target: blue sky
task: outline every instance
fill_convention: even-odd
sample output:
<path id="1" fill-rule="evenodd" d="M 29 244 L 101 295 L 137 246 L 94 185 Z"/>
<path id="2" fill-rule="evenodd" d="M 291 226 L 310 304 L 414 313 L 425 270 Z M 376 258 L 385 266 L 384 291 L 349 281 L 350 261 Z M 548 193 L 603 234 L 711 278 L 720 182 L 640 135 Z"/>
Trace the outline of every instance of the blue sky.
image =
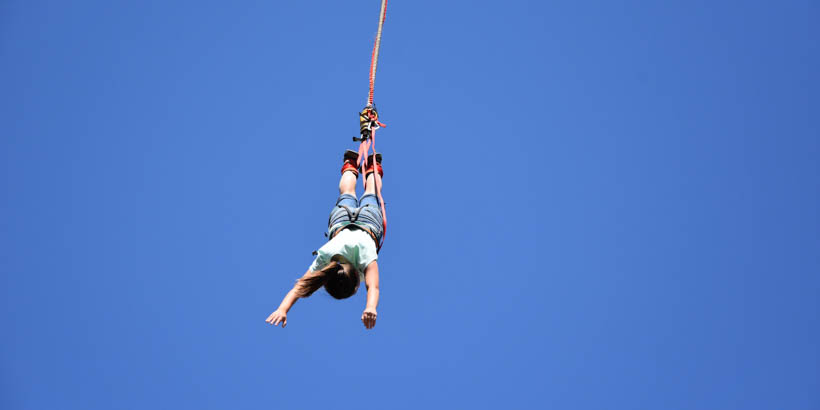
<path id="1" fill-rule="evenodd" d="M 374 99 L 388 127 L 378 133 L 377 147 L 384 155 L 388 234 L 380 257 L 382 297 L 376 329 L 367 332 L 359 321 L 366 295 L 338 302 L 322 292 L 294 305 L 286 330 L 263 323 L 321 245 L 328 213 L 335 199 L 341 155 L 357 132 L 356 112 L 366 103 L 368 65 L 380 2 L 198 2 L 6 1 L 0 5 L 0 188 L 0 319 L 0 407 L 5 409 L 298 408 L 813 409 L 819 407 L 820 175 L 818 3 L 808 1 L 645 2 L 393 1 L 389 5 Z"/>

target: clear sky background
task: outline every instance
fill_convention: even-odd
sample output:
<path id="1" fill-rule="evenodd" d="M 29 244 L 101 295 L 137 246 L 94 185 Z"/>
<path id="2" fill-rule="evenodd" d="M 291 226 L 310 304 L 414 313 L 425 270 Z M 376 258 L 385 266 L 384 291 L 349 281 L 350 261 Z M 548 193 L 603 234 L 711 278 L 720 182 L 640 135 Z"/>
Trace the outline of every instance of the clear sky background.
<path id="1" fill-rule="evenodd" d="M 356 112 L 367 102 L 367 74 L 380 1 L 4 1 L 0 8 L 0 409 L 417 409 L 421 408 L 684 409 L 817 409 L 820 405 L 820 167 L 818 5 L 817 1 L 697 1 L 693 2 L 593 1 L 390 1 L 376 86 L 376 102 L 387 128 L 377 134 L 377 148 L 383 152 L 389 227 L 380 260 L 382 296 L 376 328 L 368 332 L 359 321 L 366 292 L 338 302 L 322 291 L 294 306 L 285 330 L 263 323 L 323 243 L 328 213 L 335 200 L 341 157 L 358 131 Z"/>

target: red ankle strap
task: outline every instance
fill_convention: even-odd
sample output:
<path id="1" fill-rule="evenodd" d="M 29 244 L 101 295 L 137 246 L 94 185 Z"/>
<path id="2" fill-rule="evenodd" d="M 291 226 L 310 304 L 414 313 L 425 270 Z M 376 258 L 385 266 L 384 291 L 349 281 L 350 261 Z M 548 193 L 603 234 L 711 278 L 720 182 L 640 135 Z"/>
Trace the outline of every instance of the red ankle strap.
<path id="1" fill-rule="evenodd" d="M 378 172 L 381 178 L 382 177 L 384 176 L 383 169 L 381 164 L 377 163 L 376 166 Z M 365 173 L 365 177 L 366 176 L 373 172 L 373 165 L 372 164 L 366 169 Z"/>
<path id="2" fill-rule="evenodd" d="M 355 163 L 345 162 L 342 167 L 341 169 L 341 173 L 343 174 L 348 171 L 350 171 L 354 173 L 357 178 L 358 178 L 359 174 L 357 167 Z"/>

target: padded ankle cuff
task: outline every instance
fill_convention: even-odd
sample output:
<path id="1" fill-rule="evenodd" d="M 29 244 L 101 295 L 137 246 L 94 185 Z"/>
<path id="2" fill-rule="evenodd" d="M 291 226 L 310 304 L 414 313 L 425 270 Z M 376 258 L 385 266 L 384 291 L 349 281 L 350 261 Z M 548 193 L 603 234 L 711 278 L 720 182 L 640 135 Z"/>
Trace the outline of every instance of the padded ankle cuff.
<path id="1" fill-rule="evenodd" d="M 357 178 L 358 178 L 359 174 L 356 164 L 348 163 L 350 162 L 345 162 L 342 168 L 341 169 L 341 173 L 343 174 L 348 171 L 350 171 L 354 173 Z"/>
<path id="2" fill-rule="evenodd" d="M 380 177 L 383 177 L 383 169 L 381 164 L 379 163 L 376 164 L 376 165 L 378 173 L 379 173 Z M 373 166 L 371 165 L 366 169 L 365 174 L 366 177 L 373 172 Z"/>

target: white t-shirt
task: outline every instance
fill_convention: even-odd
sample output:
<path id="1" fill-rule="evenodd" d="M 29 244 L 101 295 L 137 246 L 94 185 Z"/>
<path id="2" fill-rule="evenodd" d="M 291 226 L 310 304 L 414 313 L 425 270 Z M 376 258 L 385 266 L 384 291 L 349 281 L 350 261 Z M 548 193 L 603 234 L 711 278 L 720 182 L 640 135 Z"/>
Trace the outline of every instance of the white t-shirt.
<path id="1" fill-rule="evenodd" d="M 310 268 L 311 271 L 320 270 L 333 260 L 343 263 L 350 263 L 359 273 L 362 277 L 367 266 L 378 258 L 375 242 L 367 232 L 357 229 L 345 229 L 340 231 L 329 241 L 317 251 L 318 254 Z"/>

